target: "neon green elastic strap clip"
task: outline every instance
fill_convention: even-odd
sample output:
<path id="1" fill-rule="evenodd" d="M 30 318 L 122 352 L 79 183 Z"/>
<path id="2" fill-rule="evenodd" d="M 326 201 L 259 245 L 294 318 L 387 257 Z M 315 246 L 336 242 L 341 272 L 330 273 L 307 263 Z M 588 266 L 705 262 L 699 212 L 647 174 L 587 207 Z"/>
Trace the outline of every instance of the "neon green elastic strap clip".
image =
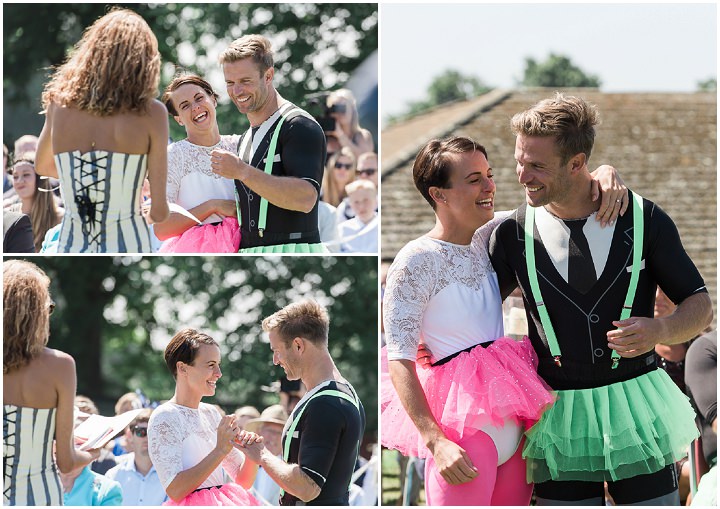
<path id="1" fill-rule="evenodd" d="M 556 365 L 562 367 L 561 359 L 562 355 L 553 326 L 541 294 L 536 268 L 534 236 L 535 214 L 535 208 L 527 206 L 524 228 L 524 234 L 526 257 L 526 265 L 533 299 L 537 307 L 543 329 L 545 333 L 550 351 Z M 644 230 L 643 211 L 643 197 L 633 192 L 633 259 L 630 283 L 621 313 L 620 320 L 624 320 L 630 317 L 638 283 L 643 247 Z M 615 349 L 611 353 L 612 369 L 617 368 L 621 357 Z"/>
<path id="2" fill-rule="evenodd" d="M 280 118 L 272 136 L 265 163 L 264 172 L 271 175 L 276 151 L 277 142 L 281 128 L 285 119 L 285 113 Z M 261 197 L 260 204 L 258 222 L 258 229 L 259 235 L 262 239 L 265 230 L 267 218 L 268 202 L 265 198 Z M 242 225 L 239 204 L 239 198 L 237 190 L 235 186 L 235 195 L 237 215 L 239 224 Z"/>
<path id="3" fill-rule="evenodd" d="M 359 403 L 349 395 L 343 392 L 332 389 L 318 391 L 316 394 L 312 395 L 298 412 L 291 424 L 286 435 L 283 437 L 285 441 L 283 451 L 283 460 L 287 463 L 289 459 L 291 440 L 292 442 L 293 435 L 302 416 L 310 401 L 320 396 L 335 396 L 346 400 L 350 402 L 359 410 Z M 285 491 L 281 489 L 280 493 L 280 497 L 284 496 Z"/>

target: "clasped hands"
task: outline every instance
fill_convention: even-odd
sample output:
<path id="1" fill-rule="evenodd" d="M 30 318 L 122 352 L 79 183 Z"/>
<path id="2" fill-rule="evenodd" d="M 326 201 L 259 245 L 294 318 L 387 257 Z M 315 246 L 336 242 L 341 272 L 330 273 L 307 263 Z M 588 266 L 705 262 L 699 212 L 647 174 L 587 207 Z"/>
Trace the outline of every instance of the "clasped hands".
<path id="1" fill-rule="evenodd" d="M 244 449 L 256 444 L 262 445 L 263 437 L 253 432 L 241 429 L 234 415 L 228 415 L 223 417 L 218 425 L 217 432 L 217 447 L 225 454 L 229 453 L 233 447 L 240 449 Z"/>

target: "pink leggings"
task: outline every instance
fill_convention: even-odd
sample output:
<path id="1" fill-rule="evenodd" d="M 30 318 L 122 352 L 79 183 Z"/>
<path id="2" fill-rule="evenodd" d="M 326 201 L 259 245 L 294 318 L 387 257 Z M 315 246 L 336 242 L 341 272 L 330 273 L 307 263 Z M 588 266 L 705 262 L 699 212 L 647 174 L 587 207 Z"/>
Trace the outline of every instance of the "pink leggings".
<path id="1" fill-rule="evenodd" d="M 457 443 L 466 450 L 479 474 L 473 481 L 459 485 L 448 484 L 441 476 L 432 457 L 427 458 L 425 469 L 425 479 L 426 501 L 428 506 L 529 506 L 534 485 L 526 483 L 526 464 L 522 457 L 523 438 L 514 455 L 506 462 L 497 467 L 498 453 L 493 441 L 485 432 L 478 432 L 473 435 L 465 437 Z"/>

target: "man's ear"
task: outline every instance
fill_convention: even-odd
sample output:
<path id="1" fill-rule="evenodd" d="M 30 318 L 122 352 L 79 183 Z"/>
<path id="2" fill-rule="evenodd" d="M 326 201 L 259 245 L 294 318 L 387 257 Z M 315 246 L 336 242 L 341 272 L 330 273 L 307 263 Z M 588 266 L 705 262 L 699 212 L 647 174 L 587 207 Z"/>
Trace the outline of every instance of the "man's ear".
<path id="1" fill-rule="evenodd" d="M 274 76 L 274 69 L 275 68 L 271 67 L 267 69 L 264 75 L 264 78 L 267 83 L 271 84 L 273 80 Z"/>
<path id="2" fill-rule="evenodd" d="M 587 165 L 587 158 L 585 153 L 578 153 L 571 158 L 568 163 L 569 165 L 570 171 L 572 174 L 576 174 Z"/>
<path id="3" fill-rule="evenodd" d="M 291 349 L 297 352 L 297 353 L 301 353 L 304 351 L 305 347 L 305 341 L 303 338 L 299 337 L 295 337 L 292 342 L 291 345 Z"/>

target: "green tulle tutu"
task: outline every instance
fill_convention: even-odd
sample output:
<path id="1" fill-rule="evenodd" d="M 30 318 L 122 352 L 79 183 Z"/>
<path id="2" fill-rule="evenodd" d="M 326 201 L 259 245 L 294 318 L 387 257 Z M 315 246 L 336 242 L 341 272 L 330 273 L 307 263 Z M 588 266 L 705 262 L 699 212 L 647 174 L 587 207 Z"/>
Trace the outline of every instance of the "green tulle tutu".
<path id="1" fill-rule="evenodd" d="M 658 369 L 630 380 L 592 389 L 558 391 L 556 402 L 527 433 L 523 456 L 527 461 L 527 481 L 536 483 L 551 480 L 567 481 L 571 480 L 590 481 L 618 480 L 655 472 L 683 457 L 691 441 L 699 436 L 694 420 L 695 414 L 687 397 L 682 393 L 663 370 Z"/>
<path id="2" fill-rule="evenodd" d="M 271 253 L 277 253 L 296 254 L 307 253 L 324 254 L 329 252 L 323 243 L 318 243 L 313 244 L 305 243 L 291 243 L 289 244 L 284 244 L 268 246 L 261 246 L 249 248 L 241 248 L 238 253 L 264 254 Z"/>

